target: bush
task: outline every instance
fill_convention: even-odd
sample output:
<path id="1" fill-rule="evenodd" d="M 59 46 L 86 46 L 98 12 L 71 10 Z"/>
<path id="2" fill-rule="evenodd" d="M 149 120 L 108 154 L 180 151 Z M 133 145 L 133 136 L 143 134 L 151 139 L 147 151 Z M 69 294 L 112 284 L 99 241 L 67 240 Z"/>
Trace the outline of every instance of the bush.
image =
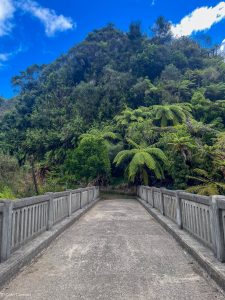
<path id="1" fill-rule="evenodd" d="M 111 168 L 110 167 L 110 163 L 107 145 L 103 138 L 89 136 L 81 140 L 78 146 L 75 150 L 70 151 L 67 157 L 65 165 L 65 169 L 67 178 L 70 178 L 70 181 L 79 181 L 86 184 L 91 182 L 101 184 L 107 183 L 110 177 Z"/>

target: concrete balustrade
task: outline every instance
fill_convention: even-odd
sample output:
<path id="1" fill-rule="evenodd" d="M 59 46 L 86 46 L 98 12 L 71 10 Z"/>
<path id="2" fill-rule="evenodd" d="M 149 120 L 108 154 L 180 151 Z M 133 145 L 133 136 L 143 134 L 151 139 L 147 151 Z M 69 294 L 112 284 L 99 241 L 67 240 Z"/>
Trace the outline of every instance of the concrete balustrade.
<path id="1" fill-rule="evenodd" d="M 21 199 L 15 200 L 6 200 L 0 201 L 0 258 L 1 262 L 7 260 L 13 252 L 29 241 L 47 230 L 51 230 L 54 225 L 58 223 L 95 200 L 99 197 L 99 187 L 94 186 L 75 190 L 69 190 L 57 193 L 48 193 L 44 195 Z"/>
<path id="2" fill-rule="evenodd" d="M 163 215 L 171 219 L 179 228 L 184 230 L 191 234 L 195 238 L 213 251 L 218 260 L 225 263 L 225 196 L 217 196 L 217 195 L 210 197 L 197 195 L 181 191 L 174 191 L 163 188 L 159 188 L 144 186 L 139 186 L 137 190 L 138 197 L 148 203 L 151 207 L 156 209 Z"/>

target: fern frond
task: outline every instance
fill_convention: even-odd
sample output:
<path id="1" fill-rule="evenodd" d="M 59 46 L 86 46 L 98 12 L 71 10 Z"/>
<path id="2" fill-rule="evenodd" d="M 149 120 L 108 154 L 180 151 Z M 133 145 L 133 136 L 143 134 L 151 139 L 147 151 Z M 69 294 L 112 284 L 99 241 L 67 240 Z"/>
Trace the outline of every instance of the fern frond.
<path id="1" fill-rule="evenodd" d="M 155 174 L 157 179 L 164 179 L 164 173 L 163 169 L 159 163 L 157 161 L 156 163 L 156 169 L 154 171 Z"/>
<path id="2" fill-rule="evenodd" d="M 133 157 L 129 165 L 128 170 L 128 174 L 129 180 L 131 180 L 133 182 L 138 171 L 139 167 L 140 167 L 144 166 L 145 160 L 144 162 L 144 158 L 142 154 L 143 153 L 136 153 Z"/>
<path id="3" fill-rule="evenodd" d="M 161 160 L 162 162 L 166 163 L 168 162 L 168 158 L 167 157 L 161 149 L 153 147 L 148 147 L 147 149 L 146 147 L 146 152 L 147 152 L 152 155 L 153 155 L 157 158 Z"/>
<path id="4" fill-rule="evenodd" d="M 126 139 L 128 143 L 129 144 L 135 148 L 138 149 L 140 149 L 140 146 L 131 139 L 128 138 Z"/>
<path id="5" fill-rule="evenodd" d="M 204 178 L 198 177 L 188 175 L 186 176 L 188 179 L 192 179 L 203 183 L 208 183 L 209 181 L 209 180 Z"/>
<path id="6" fill-rule="evenodd" d="M 221 188 L 221 189 L 225 191 L 225 183 L 215 182 L 215 186 L 216 185 Z"/>
<path id="7" fill-rule="evenodd" d="M 147 168 L 151 170 L 155 170 L 156 166 L 156 162 L 152 156 L 148 153 L 143 151 L 142 153 L 141 151 L 142 156 L 144 159 L 144 163 L 147 167 Z"/>
<path id="8" fill-rule="evenodd" d="M 203 187 L 201 190 L 201 194 L 204 195 L 209 196 L 214 195 L 218 195 L 219 193 L 219 191 L 217 187 L 215 186 L 217 185 L 211 184 L 204 186 Z"/>
<path id="9" fill-rule="evenodd" d="M 128 150 L 122 150 L 124 151 L 120 151 L 116 156 L 117 157 L 115 157 L 113 162 L 117 165 L 115 166 L 119 166 L 123 161 L 127 159 L 133 155 L 132 151 Z"/>
<path id="10" fill-rule="evenodd" d="M 193 169 L 193 172 L 208 179 L 210 179 L 209 173 L 203 169 L 198 168 L 194 168 L 196 169 Z"/>
<path id="11" fill-rule="evenodd" d="M 185 190 L 188 192 L 193 193 L 199 193 L 203 187 L 203 185 L 197 185 L 195 186 L 189 187 Z"/>

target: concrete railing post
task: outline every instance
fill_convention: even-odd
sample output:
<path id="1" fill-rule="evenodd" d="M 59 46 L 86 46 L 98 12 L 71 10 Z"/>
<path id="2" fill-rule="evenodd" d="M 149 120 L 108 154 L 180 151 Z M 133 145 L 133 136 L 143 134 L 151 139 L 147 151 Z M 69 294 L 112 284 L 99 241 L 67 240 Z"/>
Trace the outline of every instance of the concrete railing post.
<path id="1" fill-rule="evenodd" d="M 148 192 L 149 188 L 147 186 L 146 188 L 146 202 L 147 204 L 149 199 L 148 196 Z"/>
<path id="2" fill-rule="evenodd" d="M 211 225 L 212 231 L 212 236 L 214 245 L 215 255 L 219 261 L 224 262 L 225 260 L 225 251 L 224 234 L 223 230 L 222 211 L 218 208 L 218 204 L 217 202 L 218 198 L 222 199 L 221 198 L 220 196 L 212 196 L 212 203 L 211 207 L 212 217 L 212 227 Z"/>
<path id="3" fill-rule="evenodd" d="M 94 199 L 95 201 L 98 197 L 98 188 L 99 187 L 95 186 L 95 190 L 94 195 L 95 195 Z"/>
<path id="4" fill-rule="evenodd" d="M 88 186 L 87 191 L 87 204 L 89 204 L 90 200 L 89 202 L 90 194 L 90 188 Z"/>
<path id="5" fill-rule="evenodd" d="M 2 262 L 8 259 L 10 255 L 11 245 L 11 235 L 12 217 L 12 202 L 10 201 L 5 201 L 3 211 L 2 227 L 1 244 L 1 262 Z"/>
<path id="6" fill-rule="evenodd" d="M 152 194 L 152 205 L 153 209 L 155 207 L 155 203 L 154 199 L 155 201 L 154 196 L 154 187 L 151 188 Z"/>
<path id="7" fill-rule="evenodd" d="M 139 193 L 140 186 L 137 186 L 136 189 L 136 194 L 139 198 L 140 195 L 140 191 Z"/>
<path id="8" fill-rule="evenodd" d="M 150 187 L 148 187 L 147 190 L 147 199 L 146 201 L 149 205 L 150 201 Z"/>
<path id="9" fill-rule="evenodd" d="M 139 198 L 139 186 L 137 186 L 136 190 L 136 194 Z"/>
<path id="10" fill-rule="evenodd" d="M 145 187 L 145 199 L 144 199 L 146 202 L 147 204 L 148 200 L 148 189 L 149 188 Z"/>
<path id="11" fill-rule="evenodd" d="M 147 188 L 143 187 L 143 200 L 146 201 L 146 189 Z"/>
<path id="12" fill-rule="evenodd" d="M 91 188 L 88 188 L 88 198 L 87 203 L 89 204 L 91 201 L 91 196 L 90 198 L 91 194 Z"/>
<path id="13" fill-rule="evenodd" d="M 182 229 L 183 226 L 182 221 L 182 212 L 181 201 L 182 201 L 180 196 L 179 191 L 176 191 L 176 221 L 179 228 Z"/>
<path id="14" fill-rule="evenodd" d="M 153 189 L 151 186 L 150 191 L 150 195 L 151 203 L 150 204 L 154 207 L 153 193 Z"/>
<path id="15" fill-rule="evenodd" d="M 82 190 L 80 193 L 80 209 L 82 209 Z"/>
<path id="16" fill-rule="evenodd" d="M 98 185 L 97 190 L 97 198 L 99 198 L 100 194 L 100 187 Z"/>
<path id="17" fill-rule="evenodd" d="M 92 193 L 93 189 L 91 188 L 90 187 L 89 194 L 89 199 L 88 203 L 91 203 L 92 201 Z"/>
<path id="18" fill-rule="evenodd" d="M 53 216 L 54 218 L 53 212 L 54 206 L 53 208 L 54 193 L 51 192 L 46 194 L 49 195 L 48 210 L 48 219 L 47 230 L 50 230 L 53 226 L 54 221 Z"/>
<path id="19" fill-rule="evenodd" d="M 68 198 L 68 216 L 71 216 L 72 212 L 72 190 L 68 190 L 69 193 Z"/>
<path id="20" fill-rule="evenodd" d="M 162 215 L 165 215 L 164 204 L 163 189 L 160 189 L 160 196 L 161 210 Z"/>
<path id="21" fill-rule="evenodd" d="M 91 203 L 92 201 L 92 194 L 93 188 L 90 188 L 89 193 L 89 199 L 88 203 Z"/>

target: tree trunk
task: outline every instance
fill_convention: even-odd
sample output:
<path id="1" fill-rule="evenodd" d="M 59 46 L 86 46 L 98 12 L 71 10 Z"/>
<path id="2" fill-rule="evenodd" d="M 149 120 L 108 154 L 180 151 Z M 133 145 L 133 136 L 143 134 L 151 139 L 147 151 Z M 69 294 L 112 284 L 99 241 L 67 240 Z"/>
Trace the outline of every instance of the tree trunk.
<path id="1" fill-rule="evenodd" d="M 38 186 L 36 175 L 35 172 L 34 160 L 35 159 L 31 158 L 31 162 L 32 174 L 33 181 L 35 192 L 38 196 L 39 193 Z"/>

